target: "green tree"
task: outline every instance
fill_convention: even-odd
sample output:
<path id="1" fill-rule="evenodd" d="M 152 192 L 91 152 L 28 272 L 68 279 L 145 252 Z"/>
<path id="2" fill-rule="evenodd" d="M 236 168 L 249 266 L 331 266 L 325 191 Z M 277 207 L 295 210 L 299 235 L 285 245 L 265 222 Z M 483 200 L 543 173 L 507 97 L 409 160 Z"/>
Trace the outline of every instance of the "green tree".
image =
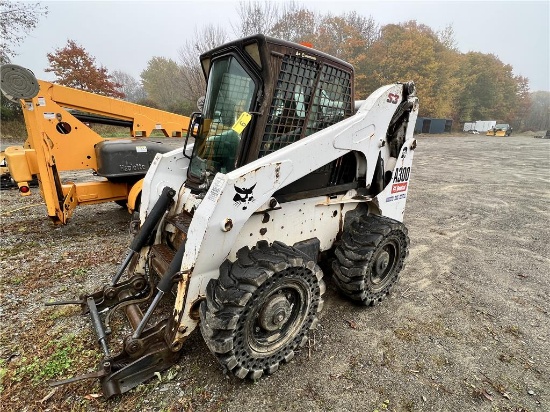
<path id="1" fill-rule="evenodd" d="M 514 124 L 520 114 L 518 110 L 525 111 L 525 105 L 528 98 L 528 79 L 514 76 L 512 66 L 502 63 L 496 55 L 476 52 L 470 52 L 462 56 L 460 71 L 461 81 L 464 87 L 458 97 L 459 104 L 458 111 L 458 116 L 462 121 L 479 120 L 492 120 L 503 121 Z"/>
<path id="2" fill-rule="evenodd" d="M 185 91 L 185 87 L 183 79 L 182 68 L 174 60 L 162 57 L 154 57 L 148 61 L 146 69 L 140 75 L 144 89 L 147 95 L 147 98 L 155 102 L 161 109 L 176 113 L 187 114 L 192 108 L 189 103 L 184 97 Z"/>
<path id="3" fill-rule="evenodd" d="M 118 90 L 122 86 L 113 81 L 111 76 L 105 67 L 97 65 L 94 57 L 88 54 L 85 49 L 72 40 L 68 40 L 66 47 L 55 49 L 55 53 L 48 53 L 47 56 L 50 66 L 44 72 L 53 72 L 56 77 L 56 83 L 66 86 L 112 97 L 124 97 L 124 94 Z"/>

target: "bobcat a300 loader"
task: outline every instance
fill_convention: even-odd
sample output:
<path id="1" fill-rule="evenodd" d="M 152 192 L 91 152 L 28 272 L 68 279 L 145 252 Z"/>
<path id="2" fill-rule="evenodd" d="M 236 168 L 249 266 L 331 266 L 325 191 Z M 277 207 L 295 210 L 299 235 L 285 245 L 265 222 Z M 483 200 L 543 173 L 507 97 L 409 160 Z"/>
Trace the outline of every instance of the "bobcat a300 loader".
<path id="1" fill-rule="evenodd" d="M 174 364 L 188 336 L 199 327 L 210 350 L 226 370 L 238 377 L 255 380 L 274 371 L 293 358 L 295 350 L 307 342 L 309 331 L 317 326 L 325 289 L 321 266 L 332 273 L 333 280 L 343 294 L 362 305 L 374 305 L 384 298 L 397 280 L 408 252 L 409 241 L 403 218 L 416 142 L 412 135 L 419 107 L 413 83 L 397 83 L 379 88 L 365 100 L 354 102 L 353 69 L 349 64 L 305 46 L 258 35 L 227 43 L 199 57 L 208 83 L 203 110 L 192 115 L 188 133 L 195 138 L 195 145 L 156 156 L 145 178 L 142 193 L 141 226 L 125 259 L 107 286 L 75 302 L 90 316 L 104 355 L 98 371 L 52 384 L 57 385 L 88 378 L 99 378 L 106 398 L 126 391 Z M 112 313 L 118 310 L 125 312 L 132 328 L 117 355 L 111 352 L 109 336 Z"/>

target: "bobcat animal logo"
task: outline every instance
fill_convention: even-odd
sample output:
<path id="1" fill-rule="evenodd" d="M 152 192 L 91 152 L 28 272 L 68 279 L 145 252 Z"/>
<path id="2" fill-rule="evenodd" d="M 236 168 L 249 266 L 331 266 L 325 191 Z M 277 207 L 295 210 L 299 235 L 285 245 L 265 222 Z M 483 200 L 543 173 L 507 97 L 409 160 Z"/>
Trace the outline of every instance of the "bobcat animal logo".
<path id="1" fill-rule="evenodd" d="M 253 191 L 256 185 L 256 184 L 249 188 L 242 188 L 235 186 L 236 193 L 233 199 L 235 206 L 239 206 L 242 205 L 242 210 L 246 210 L 249 204 L 255 200 L 253 196 Z"/>

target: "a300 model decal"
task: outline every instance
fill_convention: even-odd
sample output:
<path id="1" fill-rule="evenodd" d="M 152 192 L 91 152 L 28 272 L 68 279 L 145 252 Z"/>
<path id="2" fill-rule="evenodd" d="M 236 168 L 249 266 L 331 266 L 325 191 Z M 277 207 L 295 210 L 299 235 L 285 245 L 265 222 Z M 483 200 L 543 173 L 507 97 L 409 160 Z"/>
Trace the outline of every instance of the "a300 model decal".
<path id="1" fill-rule="evenodd" d="M 409 176 L 410 178 L 410 167 L 402 167 L 397 169 L 396 169 L 392 183 L 391 193 L 394 194 L 401 193 L 401 195 L 391 196 L 386 198 L 386 202 L 402 199 L 406 197 L 406 193 L 402 193 L 403 192 L 407 191 Z"/>

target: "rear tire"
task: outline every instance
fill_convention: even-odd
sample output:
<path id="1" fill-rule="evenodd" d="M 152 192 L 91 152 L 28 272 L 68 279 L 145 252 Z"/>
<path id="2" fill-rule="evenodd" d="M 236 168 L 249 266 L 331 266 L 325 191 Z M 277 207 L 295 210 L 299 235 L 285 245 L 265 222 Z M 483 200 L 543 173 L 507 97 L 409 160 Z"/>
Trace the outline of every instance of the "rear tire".
<path id="1" fill-rule="evenodd" d="M 334 281 L 342 293 L 351 299 L 365 305 L 375 305 L 382 301 L 388 294 L 398 279 L 400 273 L 404 266 L 404 260 L 408 254 L 409 240 L 406 227 L 402 223 L 386 217 L 375 215 L 364 215 L 351 223 L 348 229 L 344 231 L 341 242 L 335 250 L 336 259 L 333 263 Z"/>
<path id="2" fill-rule="evenodd" d="M 279 242 L 274 242 L 271 247 L 264 240 L 251 250 L 247 247 L 240 249 L 237 253 L 237 260 L 233 263 L 227 260 L 221 265 L 219 278 L 211 280 L 207 287 L 206 301 L 201 303 L 200 312 L 200 328 L 207 345 L 225 368 L 239 378 L 257 380 L 264 374 L 270 374 L 276 371 L 281 363 L 286 363 L 294 357 L 296 349 L 307 343 L 309 330 L 314 329 L 318 322 L 317 316 L 323 306 L 322 296 L 325 291 L 325 285 L 322 279 L 323 273 L 316 263 L 304 254 Z"/>

